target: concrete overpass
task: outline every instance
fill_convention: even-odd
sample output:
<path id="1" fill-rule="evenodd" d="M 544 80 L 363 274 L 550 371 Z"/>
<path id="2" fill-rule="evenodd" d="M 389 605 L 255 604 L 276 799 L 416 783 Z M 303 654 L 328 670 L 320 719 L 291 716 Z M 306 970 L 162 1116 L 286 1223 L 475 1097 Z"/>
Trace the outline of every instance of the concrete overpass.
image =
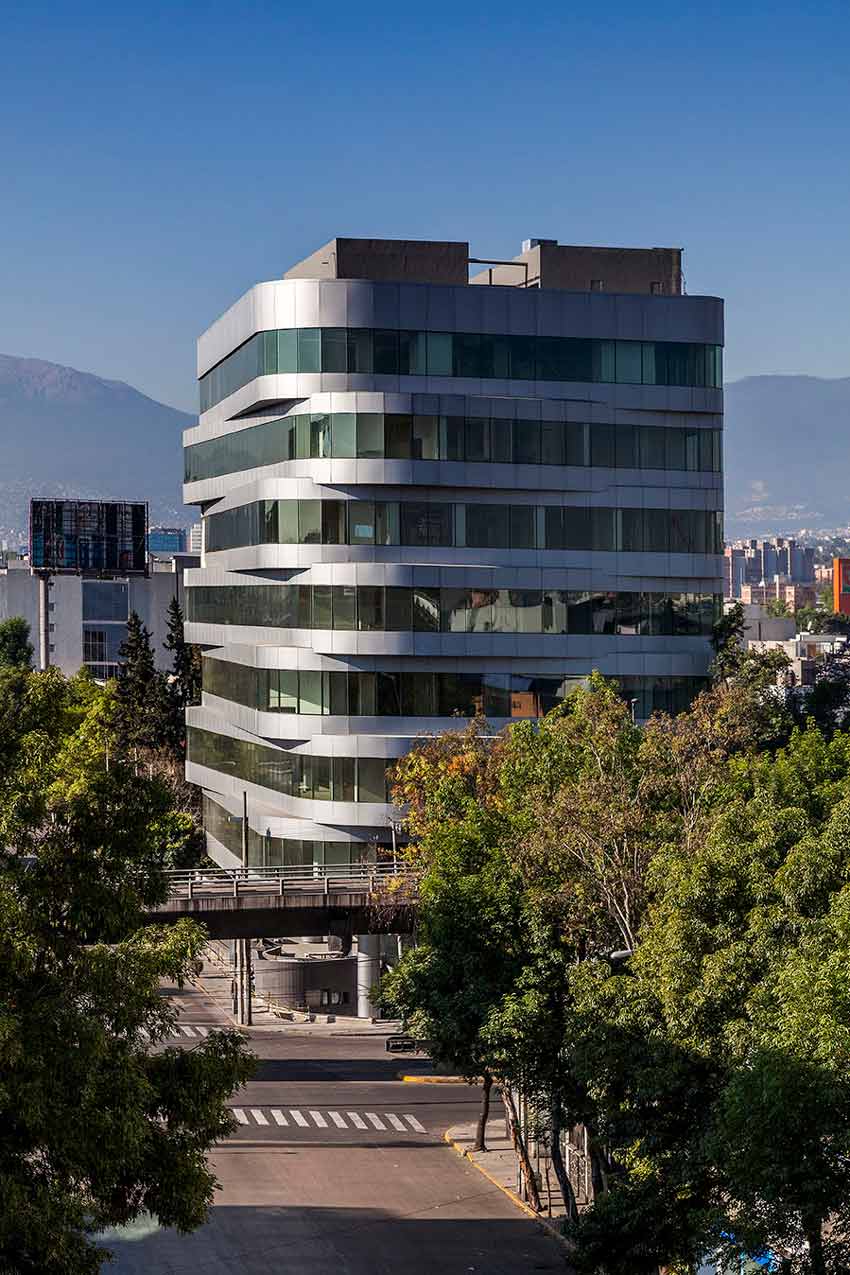
<path id="1" fill-rule="evenodd" d="M 169 898 L 145 914 L 149 923 L 173 922 L 187 915 L 205 925 L 212 939 L 292 937 L 308 934 L 334 935 L 346 941 L 354 934 L 412 933 L 416 899 L 416 881 L 413 873 L 384 863 L 338 867 L 313 865 L 300 867 L 179 870 L 168 872 Z"/>

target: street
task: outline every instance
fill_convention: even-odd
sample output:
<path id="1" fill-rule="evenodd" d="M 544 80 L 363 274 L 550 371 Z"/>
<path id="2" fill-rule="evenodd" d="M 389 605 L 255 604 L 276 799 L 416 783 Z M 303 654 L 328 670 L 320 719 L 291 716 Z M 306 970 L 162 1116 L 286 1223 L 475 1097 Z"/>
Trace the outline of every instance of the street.
<path id="1" fill-rule="evenodd" d="M 311 1031 L 250 1029 L 251 1046 L 261 1061 L 253 1080 L 230 1101 L 240 1125 L 230 1140 L 216 1148 L 211 1158 L 221 1185 L 206 1225 L 189 1237 L 158 1229 L 150 1219 L 104 1241 L 116 1256 L 108 1270 L 121 1275 L 368 1275 L 378 1272 L 479 1272 L 497 1275 L 564 1269 L 562 1250 L 473 1166 L 444 1144 L 442 1134 L 449 1125 L 474 1118 L 478 1105 L 477 1090 L 462 1084 L 410 1084 L 397 1079 L 401 1072 L 423 1069 L 385 1051 L 384 1038 L 343 1028 Z M 205 1029 L 228 1024 L 225 1015 L 209 997 L 192 987 L 170 991 L 180 1011 L 180 1034 L 167 1043 L 187 1048 L 198 1045 Z"/>

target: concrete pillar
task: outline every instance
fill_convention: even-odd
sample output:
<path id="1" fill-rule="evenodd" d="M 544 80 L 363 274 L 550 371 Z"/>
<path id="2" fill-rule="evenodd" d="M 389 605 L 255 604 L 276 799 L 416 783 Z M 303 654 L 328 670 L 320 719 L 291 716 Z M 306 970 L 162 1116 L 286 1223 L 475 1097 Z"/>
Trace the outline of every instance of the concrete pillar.
<path id="1" fill-rule="evenodd" d="M 380 968 L 380 935 L 362 934 L 358 936 L 357 973 L 357 1016 L 364 1018 L 376 1016 L 378 1010 L 372 999 L 372 988 L 379 982 Z"/>
<path id="2" fill-rule="evenodd" d="M 48 572 L 38 572 L 39 633 L 39 670 L 45 670 L 50 666 L 49 599 L 50 578 Z"/>

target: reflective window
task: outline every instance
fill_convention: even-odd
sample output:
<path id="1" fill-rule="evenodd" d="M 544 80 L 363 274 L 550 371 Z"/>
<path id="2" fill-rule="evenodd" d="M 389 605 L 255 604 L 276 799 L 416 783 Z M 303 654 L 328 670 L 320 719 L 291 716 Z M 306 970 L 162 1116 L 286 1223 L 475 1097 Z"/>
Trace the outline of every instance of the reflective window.
<path id="1" fill-rule="evenodd" d="M 482 379 L 486 378 L 720 387 L 722 383 L 721 347 L 681 342 L 611 341 L 577 338 L 357 329 L 301 329 L 256 334 L 199 379 L 202 413 L 255 378 L 274 373 L 338 373 L 373 370 L 378 375 L 437 375 Z"/>
<path id="2" fill-rule="evenodd" d="M 185 480 L 189 482 L 298 459 L 340 458 L 442 460 L 485 463 L 595 466 L 721 472 L 721 431 L 713 428 L 699 430 L 670 427 L 621 425 L 491 417 L 480 417 L 336 413 L 295 415 L 234 432 L 184 449 Z"/>
<path id="3" fill-rule="evenodd" d="M 386 769 L 394 763 L 379 759 L 361 758 L 355 759 L 323 757 L 291 753 L 248 740 L 237 739 L 190 725 L 187 731 L 187 760 L 248 782 L 294 797 L 323 800 L 386 803 Z"/>

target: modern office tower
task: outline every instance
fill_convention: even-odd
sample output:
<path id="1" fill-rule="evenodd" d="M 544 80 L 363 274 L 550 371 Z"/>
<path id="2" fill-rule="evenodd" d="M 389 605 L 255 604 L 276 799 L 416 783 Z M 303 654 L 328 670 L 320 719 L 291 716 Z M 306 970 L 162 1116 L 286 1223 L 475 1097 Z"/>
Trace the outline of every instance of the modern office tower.
<path id="1" fill-rule="evenodd" d="M 454 728 L 481 712 L 497 730 L 512 718 L 542 715 L 595 669 L 617 679 L 637 718 L 686 705 L 708 672 L 711 630 L 722 596 L 722 301 L 681 294 L 680 251 L 578 248 L 532 239 L 512 262 L 478 262 L 471 280 L 468 244 L 336 239 L 278 280 L 253 286 L 198 342 L 201 418 L 185 435 L 185 500 L 200 507 L 205 528 L 202 566 L 187 573 L 187 637 L 204 646 L 203 703 L 189 712 L 189 778 L 203 786 L 211 855 L 225 865 L 240 860 L 242 798 L 247 797 L 251 863 L 356 862 L 392 840 L 385 769 L 421 735 Z"/>

